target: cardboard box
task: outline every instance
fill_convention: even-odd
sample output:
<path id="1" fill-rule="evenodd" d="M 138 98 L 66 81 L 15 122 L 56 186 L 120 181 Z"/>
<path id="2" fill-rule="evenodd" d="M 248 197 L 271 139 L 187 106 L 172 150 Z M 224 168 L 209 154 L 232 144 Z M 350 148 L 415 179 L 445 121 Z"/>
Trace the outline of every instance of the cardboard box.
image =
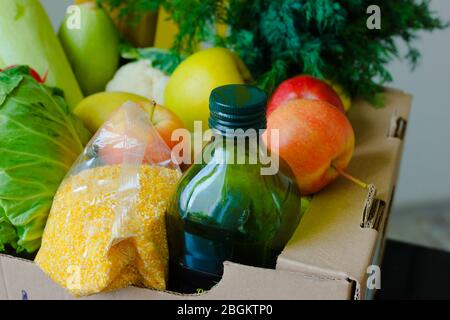
<path id="1" fill-rule="evenodd" d="M 344 179 L 339 179 L 314 197 L 310 208 L 304 217 L 295 234 L 279 257 L 276 270 L 263 269 L 226 262 L 223 280 L 210 291 L 201 294 L 185 295 L 132 287 L 108 293 L 91 296 L 85 299 L 360 299 L 371 298 L 374 290 L 369 290 L 367 283 L 369 266 L 380 264 L 384 243 L 384 232 L 397 179 L 405 129 L 410 109 L 411 97 L 400 91 L 389 89 L 386 96 L 388 105 L 381 109 L 375 109 L 362 100 L 355 101 L 349 116 L 356 133 L 356 150 L 348 170 L 353 175 L 376 186 L 377 193 L 363 189 Z M 69 294 L 46 276 L 33 262 L 0 254 L 0 299 L 73 299 Z"/>

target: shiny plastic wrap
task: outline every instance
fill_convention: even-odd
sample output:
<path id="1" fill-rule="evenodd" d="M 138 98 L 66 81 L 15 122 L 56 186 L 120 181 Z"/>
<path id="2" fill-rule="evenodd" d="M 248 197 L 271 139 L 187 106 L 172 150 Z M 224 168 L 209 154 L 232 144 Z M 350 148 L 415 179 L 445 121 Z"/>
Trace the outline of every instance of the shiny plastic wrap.
<path id="1" fill-rule="evenodd" d="M 158 289 L 165 289 L 167 280 L 168 266 L 168 249 L 166 237 L 165 214 L 166 208 L 181 174 L 179 168 L 171 159 L 171 152 L 152 125 L 145 108 L 129 102 L 116 111 L 111 117 L 99 130 L 87 146 L 62 183 L 55 197 L 44 233 L 41 247 L 35 261 L 46 274 L 77 297 L 134 285 Z"/>

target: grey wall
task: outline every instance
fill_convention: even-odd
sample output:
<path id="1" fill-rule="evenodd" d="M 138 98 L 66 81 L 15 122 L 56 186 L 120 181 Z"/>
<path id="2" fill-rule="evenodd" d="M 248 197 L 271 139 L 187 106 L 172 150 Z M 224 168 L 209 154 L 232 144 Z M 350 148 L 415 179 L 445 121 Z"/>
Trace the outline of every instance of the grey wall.
<path id="1" fill-rule="evenodd" d="M 396 198 L 396 205 L 401 206 L 424 202 L 450 201 L 450 29 L 431 33 L 423 33 L 417 44 L 423 58 L 419 67 L 412 74 L 406 64 L 396 61 L 389 66 L 395 80 L 393 86 L 412 93 L 414 97 L 412 113 L 408 127 L 407 138 L 402 164 Z M 450 20 L 450 0 L 431 0 L 432 8 L 448 21 Z"/>
<path id="2" fill-rule="evenodd" d="M 74 1 L 72 0 L 40 0 L 41 2 L 45 7 L 55 28 L 58 28 L 62 20 L 65 13 L 66 8 L 70 5 L 74 3 Z"/>
<path id="3" fill-rule="evenodd" d="M 422 202 L 450 200 L 450 29 L 447 30 L 430 34 L 424 33 L 417 44 L 423 56 L 422 63 L 415 72 L 411 73 L 407 65 L 398 61 L 391 64 L 390 68 L 395 80 L 391 85 L 414 94 L 413 108 L 408 129 L 407 139 L 396 197 L 396 205 L 401 206 Z M 66 7 L 74 1 L 68 0 L 41 0 L 47 9 L 55 26 L 59 25 Z M 450 0 L 431 0 L 432 8 L 443 17 L 450 21 Z"/>

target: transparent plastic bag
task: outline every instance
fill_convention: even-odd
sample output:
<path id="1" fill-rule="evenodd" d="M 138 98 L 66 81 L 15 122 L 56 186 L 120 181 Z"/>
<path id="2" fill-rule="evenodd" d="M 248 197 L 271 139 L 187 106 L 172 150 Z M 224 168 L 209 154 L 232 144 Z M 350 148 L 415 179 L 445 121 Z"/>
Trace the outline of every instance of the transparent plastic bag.
<path id="1" fill-rule="evenodd" d="M 172 161 L 171 152 L 151 123 L 150 118 L 144 107 L 128 102 L 118 109 L 99 130 L 86 147 L 63 181 L 56 194 L 43 236 L 42 244 L 35 261 L 46 274 L 77 297 L 134 285 L 144 286 L 157 289 L 165 289 L 168 270 L 168 253 L 165 224 L 165 212 L 169 201 L 181 173 L 177 164 Z"/>

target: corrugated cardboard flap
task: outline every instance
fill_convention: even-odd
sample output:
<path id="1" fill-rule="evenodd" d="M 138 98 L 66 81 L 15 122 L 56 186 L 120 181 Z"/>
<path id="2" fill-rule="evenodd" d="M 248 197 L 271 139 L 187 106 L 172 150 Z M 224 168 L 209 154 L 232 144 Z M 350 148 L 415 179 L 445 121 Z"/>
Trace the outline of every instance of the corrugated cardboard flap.
<path id="1" fill-rule="evenodd" d="M 4 300 L 8 298 L 8 295 L 6 283 L 6 275 L 3 268 L 2 263 L 1 256 L 0 258 L 0 300 Z"/>
<path id="2" fill-rule="evenodd" d="M 134 287 L 126 288 L 108 293 L 104 293 L 82 298 L 83 299 L 139 300 L 148 299 L 190 299 L 241 299 L 245 300 L 258 299 L 349 299 L 348 292 L 348 283 L 344 281 L 337 281 L 330 283 L 325 279 L 321 279 L 297 272 L 263 269 L 226 262 L 224 275 L 222 281 L 209 291 L 201 294 L 184 295 L 166 291 L 159 291 Z M 23 299 L 74 299 L 69 293 L 52 281 L 31 261 L 16 258 L 0 254 L 0 272 L 8 275 L 4 283 L 0 297 L 4 299 L 18 300 Z"/>
<path id="3" fill-rule="evenodd" d="M 375 109 L 362 100 L 355 101 L 349 116 L 356 134 L 356 147 L 354 156 L 347 171 L 352 175 L 375 186 L 377 190 L 375 197 L 366 190 L 342 178 L 338 180 L 314 197 L 309 209 L 292 239 L 278 259 L 277 269 L 307 272 L 314 276 L 338 280 L 346 279 L 355 283 L 354 297 L 358 299 L 364 294 L 367 268 L 371 263 L 380 230 L 384 227 L 386 212 L 391 200 L 393 189 L 397 179 L 400 156 L 402 152 L 404 129 L 410 110 L 411 96 L 399 91 L 388 89 L 386 95 L 386 107 L 379 109 Z M 363 223 L 364 212 L 368 219 L 369 223 Z M 364 229 L 363 225 L 374 227 Z M 403 129 L 398 129 L 399 124 Z"/>

